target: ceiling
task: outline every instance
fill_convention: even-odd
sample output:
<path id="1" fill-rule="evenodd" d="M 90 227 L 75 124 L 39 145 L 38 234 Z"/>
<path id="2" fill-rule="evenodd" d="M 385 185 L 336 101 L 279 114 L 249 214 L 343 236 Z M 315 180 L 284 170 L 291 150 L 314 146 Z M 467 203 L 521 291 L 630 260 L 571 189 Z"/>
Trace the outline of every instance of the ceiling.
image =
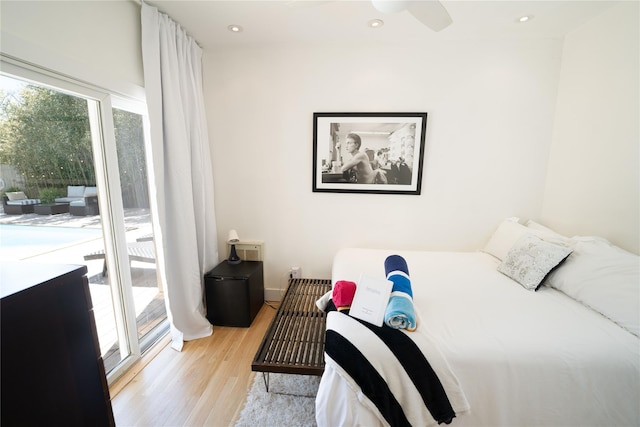
<path id="1" fill-rule="evenodd" d="M 501 0 L 495 1 L 471 0 L 441 1 L 454 22 L 450 26 L 439 32 L 435 32 L 424 26 L 407 11 L 385 14 L 377 11 L 368 0 L 346 0 L 324 1 L 300 0 L 287 1 L 209 0 L 147 0 L 148 4 L 153 5 L 179 23 L 205 48 L 224 46 L 241 46 L 271 44 L 290 44 L 364 42 L 405 42 L 424 41 L 517 38 L 559 38 L 619 2 L 610 0 L 602 1 Z M 384 20 L 384 26 L 371 29 L 366 23 L 375 18 Z M 243 31 L 235 34 L 228 30 L 228 25 L 242 25 Z M 521 23 L 516 20 L 523 15 L 534 16 L 529 22 Z"/>

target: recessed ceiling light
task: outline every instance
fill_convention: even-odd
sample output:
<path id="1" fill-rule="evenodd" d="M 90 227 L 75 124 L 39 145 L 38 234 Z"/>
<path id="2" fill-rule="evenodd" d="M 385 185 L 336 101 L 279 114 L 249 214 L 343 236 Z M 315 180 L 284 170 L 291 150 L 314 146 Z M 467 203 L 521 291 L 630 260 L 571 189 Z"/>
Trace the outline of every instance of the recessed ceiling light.
<path id="1" fill-rule="evenodd" d="M 243 29 L 241 26 L 237 25 L 229 25 L 228 28 L 229 31 L 237 33 L 243 31 Z"/>
<path id="2" fill-rule="evenodd" d="M 368 26 L 372 28 L 378 28 L 384 25 L 384 21 L 383 21 L 379 19 L 373 19 L 368 22 Z"/>
<path id="3" fill-rule="evenodd" d="M 521 23 L 527 22 L 534 18 L 533 17 L 532 15 L 526 15 L 519 17 L 517 21 Z"/>

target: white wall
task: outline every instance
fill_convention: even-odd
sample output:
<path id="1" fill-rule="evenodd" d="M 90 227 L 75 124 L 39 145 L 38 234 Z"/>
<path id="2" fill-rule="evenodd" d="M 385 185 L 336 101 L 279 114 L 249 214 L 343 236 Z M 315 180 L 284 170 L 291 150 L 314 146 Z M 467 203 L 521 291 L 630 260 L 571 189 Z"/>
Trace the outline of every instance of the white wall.
<path id="1" fill-rule="evenodd" d="M 304 277 L 329 277 L 334 252 L 344 246 L 454 250 L 475 250 L 481 248 L 501 219 L 508 216 L 537 217 L 541 209 L 560 67 L 561 41 L 453 42 L 435 45 L 329 45 L 207 50 L 204 61 L 206 103 L 214 169 L 216 212 L 221 246 L 227 229 L 235 228 L 243 239 L 264 240 L 267 288 L 284 287 L 289 266 L 300 266 Z M 409 111 L 428 112 L 422 195 L 377 195 L 312 193 L 312 116 L 314 112 L 365 112 Z"/>
<path id="2" fill-rule="evenodd" d="M 569 235 L 580 234 L 592 234 L 604 236 L 623 248 L 638 253 L 640 249 L 640 182 L 639 85 L 640 71 L 639 67 L 640 39 L 638 23 L 639 2 L 623 2 L 568 35 L 564 45 L 557 109 L 547 184 L 541 220 Z"/>
<path id="3" fill-rule="evenodd" d="M 139 96 L 140 88 L 144 86 L 141 51 L 140 6 L 131 1 L 13 1 L 1 0 L 0 5 L 0 47 L 2 52 L 73 77 L 93 83 L 127 95 Z"/>

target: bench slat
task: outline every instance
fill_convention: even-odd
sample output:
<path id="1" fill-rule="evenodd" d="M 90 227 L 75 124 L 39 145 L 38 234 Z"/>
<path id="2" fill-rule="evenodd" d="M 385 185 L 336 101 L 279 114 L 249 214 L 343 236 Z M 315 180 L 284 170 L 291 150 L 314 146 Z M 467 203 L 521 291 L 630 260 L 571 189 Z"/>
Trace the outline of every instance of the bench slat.
<path id="1" fill-rule="evenodd" d="M 271 324 L 265 335 L 252 363 L 252 371 L 315 375 L 321 376 L 324 369 L 324 333 L 326 321 L 326 313 L 318 309 L 315 304 L 316 300 L 331 290 L 331 281 L 324 279 L 291 279 L 285 295 Z"/>

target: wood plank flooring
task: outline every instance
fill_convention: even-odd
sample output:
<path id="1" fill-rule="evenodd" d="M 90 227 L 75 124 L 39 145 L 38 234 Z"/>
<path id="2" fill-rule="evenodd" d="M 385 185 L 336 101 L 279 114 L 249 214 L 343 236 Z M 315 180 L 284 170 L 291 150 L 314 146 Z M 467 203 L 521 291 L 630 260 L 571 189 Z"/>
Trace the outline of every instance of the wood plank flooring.
<path id="1" fill-rule="evenodd" d="M 275 309 L 265 303 L 249 328 L 238 328 L 214 326 L 213 336 L 185 343 L 182 352 L 177 352 L 167 345 L 137 373 L 135 366 L 131 375 L 126 375 L 111 387 L 112 403 L 117 427 L 142 426 L 233 426 L 240 412 L 252 380 L 251 363 L 261 341 L 275 314 Z"/>

